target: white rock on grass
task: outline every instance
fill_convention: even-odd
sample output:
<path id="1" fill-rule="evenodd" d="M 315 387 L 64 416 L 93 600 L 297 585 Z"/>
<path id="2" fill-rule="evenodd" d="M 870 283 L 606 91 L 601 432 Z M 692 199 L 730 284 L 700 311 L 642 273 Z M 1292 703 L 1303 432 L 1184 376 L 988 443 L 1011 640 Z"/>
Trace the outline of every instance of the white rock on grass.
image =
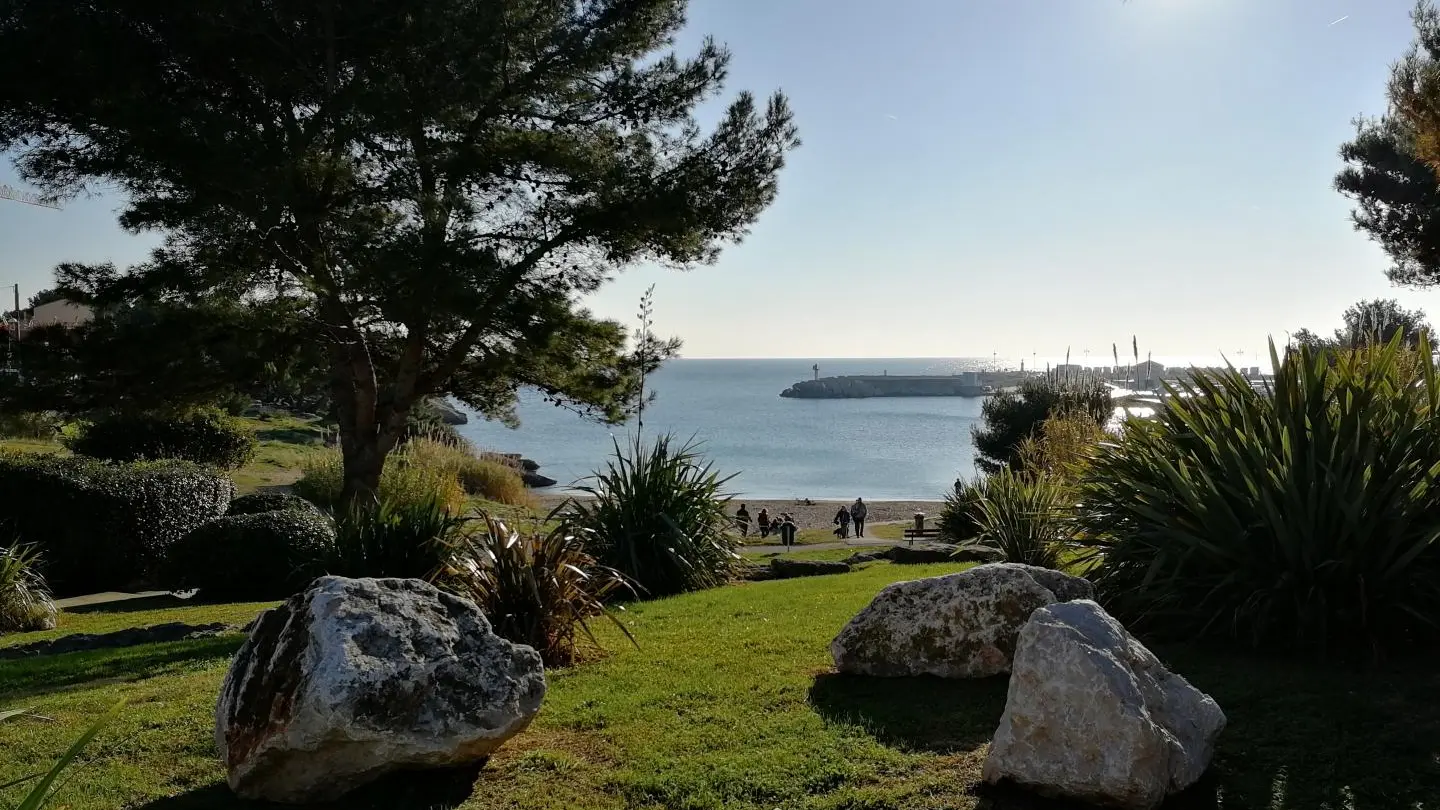
<path id="1" fill-rule="evenodd" d="M 278 607 L 262 614 L 235 658 L 223 684 L 216 712 L 216 740 L 232 789 L 241 797 L 291 803 L 333 799 L 394 769 L 454 766 L 483 759 L 528 725 L 540 707 L 547 686 L 538 652 L 498 637 L 475 605 L 418 580 L 322 578 Z"/>
<path id="2" fill-rule="evenodd" d="M 1156 657 L 1092 600 L 1054 604 L 1036 611 L 1020 633 L 1005 709 L 984 765 L 984 781 L 992 783 L 1007 781 L 1046 795 L 1135 810 L 1159 807 L 1166 797 L 1195 783 L 1207 768 L 1227 719 L 1215 701 L 1163 666 Z"/>
<path id="3" fill-rule="evenodd" d="M 1004 563 L 978 566 L 956 574 L 891 584 L 841 630 L 830 647 L 838 671 L 876 676 L 931 675 L 954 678 L 985 677 L 1009 672 L 1018 632 L 1036 609 L 1062 600 L 1094 597 L 1088 581 L 1052 570 L 1024 565 Z"/>

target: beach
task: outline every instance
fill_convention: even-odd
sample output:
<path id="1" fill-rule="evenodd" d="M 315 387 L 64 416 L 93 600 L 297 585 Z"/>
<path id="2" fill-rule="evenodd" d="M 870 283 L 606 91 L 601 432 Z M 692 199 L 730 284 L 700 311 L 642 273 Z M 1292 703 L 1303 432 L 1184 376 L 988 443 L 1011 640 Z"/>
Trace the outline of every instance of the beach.
<path id="1" fill-rule="evenodd" d="M 753 526 L 761 510 L 766 509 L 772 518 L 785 514 L 790 514 L 800 529 L 830 527 L 838 509 L 842 504 L 847 506 L 854 501 L 814 501 L 810 506 L 791 499 L 772 500 L 748 499 L 742 501 L 737 499 L 732 501 L 729 511 L 732 515 L 743 502 L 750 514 Z M 867 524 L 910 522 L 917 511 L 927 515 L 927 523 L 932 522 L 938 517 L 943 501 L 895 500 L 872 501 L 866 500 L 867 510 Z M 543 512 L 552 509 L 564 500 L 566 496 L 545 494 L 537 496 Z"/>

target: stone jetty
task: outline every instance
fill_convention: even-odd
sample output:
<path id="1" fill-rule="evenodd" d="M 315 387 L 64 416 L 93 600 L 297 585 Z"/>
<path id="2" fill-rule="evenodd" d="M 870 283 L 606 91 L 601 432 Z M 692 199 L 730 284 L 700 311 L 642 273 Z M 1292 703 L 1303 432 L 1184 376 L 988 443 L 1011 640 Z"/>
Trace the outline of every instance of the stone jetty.
<path id="1" fill-rule="evenodd" d="M 1033 373 L 1003 371 L 999 372 L 965 372 L 953 375 L 867 375 L 826 377 L 798 382 L 781 392 L 780 397 L 807 399 L 831 399 L 889 397 L 982 397 L 993 393 L 1000 388 L 1017 385 Z"/>

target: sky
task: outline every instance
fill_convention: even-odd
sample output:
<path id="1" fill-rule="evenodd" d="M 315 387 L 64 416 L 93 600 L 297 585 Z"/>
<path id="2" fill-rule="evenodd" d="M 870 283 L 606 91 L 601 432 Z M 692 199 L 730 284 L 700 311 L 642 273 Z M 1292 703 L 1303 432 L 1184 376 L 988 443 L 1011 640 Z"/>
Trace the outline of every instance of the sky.
<path id="1" fill-rule="evenodd" d="M 777 199 L 740 245 L 728 247 L 716 264 L 687 271 L 633 267 L 585 303 L 598 314 L 631 321 L 645 287 L 655 283 L 655 329 L 684 339 L 687 357 L 1051 357 L 1137 342 L 1158 358 L 1250 354 L 1304 326 L 1328 334 L 1348 305 L 1362 298 L 1393 297 L 1440 320 L 1440 292 L 1392 288 L 1384 277 L 1387 257 L 1349 222 L 1350 201 L 1331 189 L 1341 143 L 1352 136 L 1355 116 L 1382 114 L 1388 68 L 1410 45 L 1412 0 L 734 0 L 694 0 L 677 51 L 690 54 L 706 34 L 729 46 L 735 56 L 724 101 L 743 88 L 763 97 L 779 88 L 790 98 L 804 144 L 788 160 Z M 114 224 L 118 201 L 104 196 L 68 202 L 60 212 L 0 201 L 0 286 L 19 282 L 23 297 L 45 285 L 59 261 L 139 261 L 159 239 L 125 234 Z M 16 182 L 7 163 L 0 181 Z"/>

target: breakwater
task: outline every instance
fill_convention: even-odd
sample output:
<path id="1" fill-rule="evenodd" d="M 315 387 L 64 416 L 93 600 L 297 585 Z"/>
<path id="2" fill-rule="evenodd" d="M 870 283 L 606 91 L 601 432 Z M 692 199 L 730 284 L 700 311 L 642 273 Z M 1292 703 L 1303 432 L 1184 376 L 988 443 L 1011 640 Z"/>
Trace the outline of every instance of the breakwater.
<path id="1" fill-rule="evenodd" d="M 806 399 L 841 399 L 887 397 L 983 397 L 998 389 L 1015 385 L 1035 374 L 1028 372 L 1000 371 L 996 372 L 966 372 L 950 375 L 857 375 L 825 377 L 797 382 L 780 393 L 780 397 Z"/>

